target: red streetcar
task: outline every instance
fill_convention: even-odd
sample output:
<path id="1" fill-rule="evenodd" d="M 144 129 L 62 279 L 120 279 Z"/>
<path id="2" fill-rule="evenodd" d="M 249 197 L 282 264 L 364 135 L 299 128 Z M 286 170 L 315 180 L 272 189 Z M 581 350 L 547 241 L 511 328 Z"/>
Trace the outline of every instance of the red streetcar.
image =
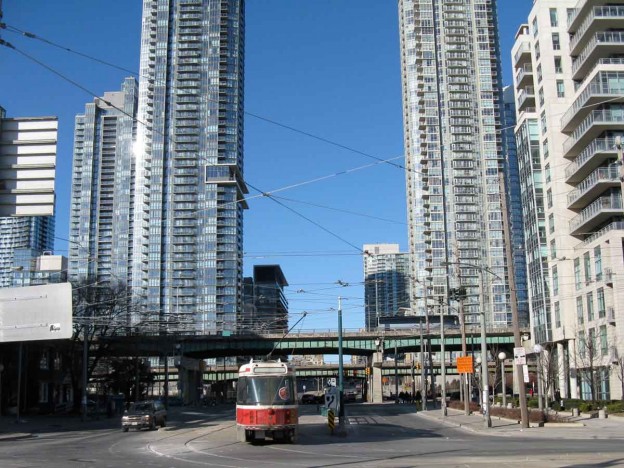
<path id="1" fill-rule="evenodd" d="M 295 369 L 287 363 L 279 361 L 253 361 L 240 367 L 237 387 L 237 405 L 236 409 L 237 431 L 237 437 L 239 441 L 252 442 L 270 437 L 276 441 L 295 442 L 298 434 L 298 408 Z"/>

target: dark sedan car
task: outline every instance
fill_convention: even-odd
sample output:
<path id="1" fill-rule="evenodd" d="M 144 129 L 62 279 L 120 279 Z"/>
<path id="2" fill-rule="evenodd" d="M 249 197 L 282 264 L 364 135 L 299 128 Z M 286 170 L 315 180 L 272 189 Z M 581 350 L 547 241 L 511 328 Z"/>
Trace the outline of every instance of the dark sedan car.
<path id="1" fill-rule="evenodd" d="M 161 401 L 142 401 L 131 404 L 128 410 L 125 411 L 121 421 L 122 429 L 125 433 L 131 428 L 139 429 L 146 428 L 151 430 L 155 430 L 157 426 L 166 427 L 167 411 Z"/>

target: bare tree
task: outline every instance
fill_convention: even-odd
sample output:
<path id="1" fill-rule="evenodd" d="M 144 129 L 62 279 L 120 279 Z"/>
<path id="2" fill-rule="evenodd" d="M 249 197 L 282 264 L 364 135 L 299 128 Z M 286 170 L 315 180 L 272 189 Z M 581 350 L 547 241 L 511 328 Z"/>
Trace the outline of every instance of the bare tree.
<path id="1" fill-rule="evenodd" d="M 589 400 L 597 400 L 599 396 L 599 387 L 601 383 L 602 374 L 601 370 L 603 362 L 603 354 L 597 338 L 595 334 L 595 328 L 584 329 L 578 330 L 577 337 L 578 346 L 576 352 L 575 360 L 578 374 L 580 381 L 586 384 L 590 391 Z"/>
<path id="2" fill-rule="evenodd" d="M 72 307 L 74 328 L 72 338 L 61 345 L 59 350 L 67 367 L 69 373 L 74 395 L 79 395 L 82 387 L 83 367 L 82 351 L 86 340 L 88 345 L 87 352 L 88 357 L 87 368 L 87 383 L 101 359 L 109 354 L 109 344 L 100 338 L 121 335 L 127 333 L 129 306 L 129 291 L 126 285 L 121 283 L 113 284 L 101 284 L 84 281 L 73 284 Z M 74 404 L 77 409 L 80 403 L 80 399 L 74 399 Z"/>

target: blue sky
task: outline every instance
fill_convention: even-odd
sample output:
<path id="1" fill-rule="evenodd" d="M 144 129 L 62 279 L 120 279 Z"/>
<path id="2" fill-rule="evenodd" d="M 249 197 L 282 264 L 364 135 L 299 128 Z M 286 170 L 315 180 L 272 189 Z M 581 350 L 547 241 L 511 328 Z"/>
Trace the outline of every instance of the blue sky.
<path id="1" fill-rule="evenodd" d="M 407 238 L 404 171 L 357 152 L 403 164 L 403 143 L 397 0 L 246 0 L 245 110 L 250 113 L 245 117 L 245 179 L 264 192 L 274 191 L 280 202 L 323 227 L 325 231 L 269 199 L 253 198 L 245 217 L 245 274 L 250 275 L 254 264 L 280 264 L 290 285 L 287 291 L 293 324 L 304 310 L 310 313 L 300 325 L 303 329 L 336 328 L 337 296 L 343 296 L 344 328 L 363 328 L 363 265 L 357 249 L 366 243 L 398 243 L 406 252 Z M 96 57 L 132 71 L 138 71 L 141 12 L 141 0 L 3 0 L 5 23 L 72 49 Z M 0 104 L 10 116 L 58 115 L 59 131 L 57 170 L 56 237 L 67 239 L 74 118 L 93 97 L 13 51 L 0 46 Z M 2 30 L 1 37 L 96 94 L 118 90 L 127 72 L 101 65 L 34 40 Z M 511 84 L 510 50 L 520 22 L 525 22 L 533 0 L 498 0 L 504 83 Z M 56 253 L 67 254 L 67 243 L 57 238 Z M 293 131 L 257 118 L 253 114 L 298 130 Z M 332 145 L 302 133 L 329 140 L 343 146 Z M 338 280 L 351 284 L 348 288 L 335 285 Z"/>

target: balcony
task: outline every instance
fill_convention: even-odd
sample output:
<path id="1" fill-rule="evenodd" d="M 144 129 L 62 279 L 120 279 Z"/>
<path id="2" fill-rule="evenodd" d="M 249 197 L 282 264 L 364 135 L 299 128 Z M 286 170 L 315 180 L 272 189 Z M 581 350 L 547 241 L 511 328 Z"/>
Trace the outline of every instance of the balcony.
<path id="1" fill-rule="evenodd" d="M 585 44 L 585 40 L 593 34 L 599 31 L 608 31 L 606 30 L 621 28 L 622 21 L 624 18 L 624 6 L 595 6 L 584 18 L 570 42 L 570 53 L 573 57 L 578 54 Z"/>
<path id="2" fill-rule="evenodd" d="M 573 60 L 572 67 L 572 79 L 577 80 L 581 80 L 593 68 L 595 63 L 599 58 L 621 53 L 624 42 L 624 32 L 614 31 L 616 32 L 599 32 L 594 34 L 580 54 Z"/>
<path id="3" fill-rule="evenodd" d="M 608 189 L 614 187 L 620 187 L 619 172 L 619 166 L 612 166 L 608 167 L 601 167 L 592 172 L 588 177 L 581 182 L 577 188 L 569 193 L 567 197 L 568 209 L 580 209 L 586 206 L 588 202 L 594 199 Z"/>
<path id="4" fill-rule="evenodd" d="M 518 68 L 526 64 L 531 63 L 531 48 L 528 39 L 519 44 L 518 48 L 514 54 L 514 68 Z"/>
<path id="5" fill-rule="evenodd" d="M 609 285 L 613 285 L 613 278 L 614 274 L 611 268 L 605 268 L 604 271 L 604 278 L 605 284 Z"/>
<path id="6" fill-rule="evenodd" d="M 533 86 L 528 86 L 520 90 L 518 94 L 517 110 L 520 112 L 524 111 L 528 107 L 535 106 L 535 94 Z"/>
<path id="7" fill-rule="evenodd" d="M 615 74 L 617 79 L 610 77 L 607 79 L 606 73 L 599 72 L 579 95 L 572 105 L 561 119 L 561 131 L 564 133 L 570 133 L 582 119 L 586 117 L 591 110 L 591 108 L 604 102 L 611 103 L 624 101 L 624 72 L 610 72 L 609 75 Z"/>
<path id="8" fill-rule="evenodd" d="M 515 78 L 516 83 L 516 87 L 521 88 L 525 87 L 528 85 L 533 85 L 533 71 L 532 66 L 529 62 L 520 67 L 519 68 L 516 73 Z"/>
<path id="9" fill-rule="evenodd" d="M 617 158 L 617 152 L 615 148 L 615 138 L 599 138 L 592 141 L 576 158 L 565 170 L 566 183 L 571 184 L 576 184 L 581 181 L 596 168 L 604 165 L 604 163 Z"/>
<path id="10" fill-rule="evenodd" d="M 563 144 L 563 156 L 567 158 L 571 159 L 577 156 L 585 146 L 589 145 L 589 143 L 603 132 L 607 130 L 620 130 L 624 122 L 624 110 L 609 109 L 597 110 L 591 111 L 583 121 Z"/>
<path id="11" fill-rule="evenodd" d="M 613 216 L 622 215 L 622 201 L 619 195 L 600 197 L 584 209 L 569 222 L 570 234 L 576 236 L 580 236 L 590 232 Z"/>

